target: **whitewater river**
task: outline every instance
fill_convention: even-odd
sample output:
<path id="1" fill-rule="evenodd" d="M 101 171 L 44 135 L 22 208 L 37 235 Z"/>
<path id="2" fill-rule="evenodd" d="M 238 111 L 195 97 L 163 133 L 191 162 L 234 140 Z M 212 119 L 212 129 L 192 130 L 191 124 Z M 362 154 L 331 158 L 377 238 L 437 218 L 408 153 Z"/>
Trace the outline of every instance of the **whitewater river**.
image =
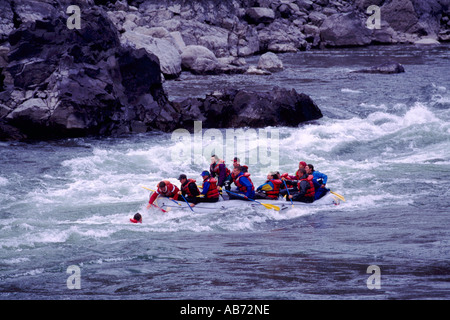
<path id="1" fill-rule="evenodd" d="M 211 213 L 147 211 L 145 207 L 150 193 L 140 186 L 154 187 L 162 178 L 174 181 L 182 172 L 200 182 L 200 172 L 208 168 L 209 158 L 199 158 L 195 152 L 212 146 L 206 136 L 192 134 L 192 144 L 173 139 L 173 133 L 152 133 L 116 138 L 90 138 L 30 143 L 0 142 L 0 299 L 269 299 L 277 300 L 320 299 L 450 299 L 450 234 L 449 230 L 450 142 L 450 45 L 436 47 L 396 46 L 302 52 L 280 55 L 286 70 L 269 76 L 227 75 L 201 77 L 183 73 L 180 81 L 169 81 L 164 84 L 171 100 L 200 95 L 226 86 L 266 91 L 275 86 L 293 88 L 312 97 L 325 115 L 322 119 L 294 128 L 266 128 L 275 134 L 266 140 L 258 130 L 257 142 L 251 141 L 244 151 L 248 154 L 259 150 L 265 140 L 273 151 L 269 158 L 243 158 L 241 162 L 249 164 L 255 186 L 262 184 L 269 169 L 294 174 L 300 160 L 314 164 L 317 170 L 328 175 L 328 187 L 344 196 L 346 200 L 339 205 L 308 207 L 277 212 L 260 207 L 224 210 Z M 407 72 L 393 75 L 359 74 L 351 71 L 380 64 L 390 59 L 402 63 Z M 133 224 L 128 221 L 137 211 L 143 214 L 143 224 Z M 203 130 L 209 132 L 226 138 L 227 132 Z M 191 150 L 179 157 L 174 155 L 191 145 Z M 224 154 L 228 164 L 235 154 Z M 257 62 L 257 57 L 246 59 L 249 64 Z"/>

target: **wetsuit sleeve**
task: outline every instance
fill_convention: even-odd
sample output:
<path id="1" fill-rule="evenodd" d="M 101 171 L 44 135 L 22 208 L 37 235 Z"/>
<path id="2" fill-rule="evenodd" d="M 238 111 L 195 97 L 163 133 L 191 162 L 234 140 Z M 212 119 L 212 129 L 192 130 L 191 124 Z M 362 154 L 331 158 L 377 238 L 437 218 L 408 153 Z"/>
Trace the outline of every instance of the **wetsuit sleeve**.
<path id="1" fill-rule="evenodd" d="M 203 186 L 203 189 L 202 194 L 205 195 L 206 195 L 209 189 L 210 185 L 210 184 L 209 182 L 205 182 Z"/>
<path id="2" fill-rule="evenodd" d="M 179 196 L 178 192 L 180 191 L 178 187 L 176 186 L 174 186 L 173 192 L 174 194 L 173 199 L 176 200 L 177 200 Z"/>
<path id="3" fill-rule="evenodd" d="M 317 171 L 314 171 L 313 175 L 314 179 L 314 180 L 318 181 L 316 180 L 322 179 L 322 184 L 326 184 L 327 182 L 327 175 Z"/>
<path id="4" fill-rule="evenodd" d="M 270 182 L 265 183 L 257 188 L 258 191 L 270 191 L 274 189 L 273 183 L 269 181 Z"/>
<path id="5" fill-rule="evenodd" d="M 157 192 L 153 192 L 149 200 L 149 204 L 153 204 L 153 203 L 156 199 L 158 195 L 158 194 Z"/>
<path id="6" fill-rule="evenodd" d="M 218 184 L 219 186 L 223 186 L 226 176 L 226 168 L 225 164 L 219 164 L 219 171 Z"/>
<path id="7" fill-rule="evenodd" d="M 242 184 L 246 187 L 246 191 L 245 194 L 248 198 L 249 197 L 252 189 L 252 186 L 249 180 L 245 177 L 241 177 L 240 180 Z"/>

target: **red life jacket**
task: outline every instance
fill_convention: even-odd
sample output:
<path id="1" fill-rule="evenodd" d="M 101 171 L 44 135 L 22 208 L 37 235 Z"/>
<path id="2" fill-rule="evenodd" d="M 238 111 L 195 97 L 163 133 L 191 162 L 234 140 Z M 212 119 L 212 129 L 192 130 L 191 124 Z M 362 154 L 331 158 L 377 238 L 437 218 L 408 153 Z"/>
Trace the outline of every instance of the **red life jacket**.
<path id="1" fill-rule="evenodd" d="M 314 198 L 315 194 L 315 190 L 314 185 L 312 179 L 313 181 L 313 177 L 312 175 L 308 175 L 308 177 L 304 179 L 300 179 L 300 180 L 298 183 L 298 188 L 300 191 L 300 183 L 301 181 L 305 181 L 309 182 L 310 187 L 307 190 L 305 195 L 303 196 L 307 197 L 311 197 Z"/>
<path id="2" fill-rule="evenodd" d="M 217 185 L 217 179 L 213 178 L 208 178 L 203 181 L 203 185 L 202 185 L 204 189 L 204 186 L 205 182 L 209 182 L 210 183 L 209 188 L 206 194 L 206 198 L 219 198 L 220 193 L 219 192 Z"/>
<path id="3" fill-rule="evenodd" d="M 192 182 L 195 185 L 196 180 L 192 179 L 188 179 L 188 182 L 183 185 L 181 185 L 181 189 L 187 196 L 192 197 L 196 197 L 196 195 L 193 195 L 190 190 L 189 186 Z"/>
<path id="4" fill-rule="evenodd" d="M 164 180 L 164 181 L 166 185 L 166 190 L 165 192 L 158 187 L 157 192 L 159 194 L 166 197 L 173 197 L 178 194 L 179 188 L 174 185 L 173 184 L 166 180 Z"/>
<path id="5" fill-rule="evenodd" d="M 280 190 L 280 186 L 281 186 L 283 182 L 281 180 L 277 179 L 271 179 L 273 180 L 269 180 L 273 185 L 273 189 L 269 191 L 265 191 L 266 195 L 271 198 L 276 199 L 278 199 Z"/>
<path id="6" fill-rule="evenodd" d="M 247 172 L 240 175 L 234 179 L 234 182 L 238 188 L 242 193 L 246 193 L 247 192 L 247 188 L 245 185 L 241 184 L 239 180 L 240 180 L 241 177 L 245 177 L 248 179 L 252 186 L 252 191 L 256 190 L 255 189 L 252 181 L 250 178 L 250 173 Z"/>

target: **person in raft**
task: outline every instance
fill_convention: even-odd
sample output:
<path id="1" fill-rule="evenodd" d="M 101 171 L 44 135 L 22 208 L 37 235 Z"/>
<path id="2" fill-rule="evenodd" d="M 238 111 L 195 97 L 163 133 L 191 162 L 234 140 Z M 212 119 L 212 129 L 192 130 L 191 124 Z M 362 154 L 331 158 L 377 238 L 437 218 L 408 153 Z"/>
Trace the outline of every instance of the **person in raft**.
<path id="1" fill-rule="evenodd" d="M 142 223 L 142 217 L 140 213 L 136 213 L 133 218 L 130 218 L 130 222 L 135 223 Z"/>
<path id="2" fill-rule="evenodd" d="M 283 173 L 281 176 L 282 180 L 288 181 L 299 180 L 300 178 L 300 170 L 304 169 L 305 171 L 307 165 L 305 161 L 300 161 L 298 166 L 298 170 L 296 172 L 294 176 L 292 176 L 287 173 Z M 291 184 L 291 186 L 288 191 L 284 186 L 284 182 L 279 195 L 283 197 L 288 195 L 288 193 L 294 193 L 298 192 L 297 186 L 296 182 L 295 184 Z"/>
<path id="3" fill-rule="evenodd" d="M 237 188 L 233 193 L 237 193 L 243 196 L 238 196 L 231 193 L 229 195 L 230 200 L 240 200 L 249 198 L 250 199 L 255 199 L 255 189 L 253 183 L 250 178 L 250 174 L 247 172 L 243 172 L 241 167 L 234 167 L 232 174 L 234 182 Z"/>
<path id="4" fill-rule="evenodd" d="M 220 187 L 225 187 L 228 191 L 229 189 L 232 181 L 231 174 L 230 170 L 227 168 L 223 160 L 219 159 L 219 157 L 215 155 L 212 155 L 211 158 L 210 172 L 210 176 L 217 179 L 217 185 Z"/>
<path id="5" fill-rule="evenodd" d="M 187 179 L 187 177 L 185 174 L 181 174 L 178 179 L 180 181 L 181 185 L 179 193 L 181 195 L 185 198 L 187 202 L 189 202 L 191 207 L 192 207 L 199 202 L 199 198 L 200 192 L 196 184 L 196 180 L 192 179 Z"/>
<path id="6" fill-rule="evenodd" d="M 279 179 L 279 174 L 276 172 L 269 172 L 267 176 L 267 181 L 256 189 L 255 199 L 260 199 L 277 200 L 279 196 L 281 187 L 282 186 L 284 185 L 282 180 Z"/>
<path id="7" fill-rule="evenodd" d="M 312 164 L 308 164 L 305 168 L 307 174 L 313 176 L 313 182 L 315 189 L 315 200 L 322 198 L 322 197 L 330 190 L 326 188 L 327 179 L 327 175 L 315 170 L 314 171 L 314 166 Z"/>
<path id="8" fill-rule="evenodd" d="M 202 178 L 203 178 L 202 191 L 199 200 L 199 202 L 216 202 L 219 200 L 220 192 L 219 194 L 219 189 L 217 185 L 217 179 L 213 178 L 208 171 L 204 170 L 201 174 Z"/>
<path id="9" fill-rule="evenodd" d="M 299 180 L 284 180 L 288 185 L 297 184 L 298 191 L 294 192 L 294 193 L 289 195 L 286 199 L 287 201 L 291 201 L 290 200 L 308 203 L 312 203 L 314 201 L 315 191 L 314 185 L 312 179 L 313 181 L 313 176 L 307 174 L 305 169 L 299 169 L 297 173 L 301 176 Z"/>
<path id="10" fill-rule="evenodd" d="M 166 180 L 164 180 L 159 183 L 156 191 L 152 193 L 151 197 L 150 198 L 148 206 L 147 204 L 147 209 L 149 209 L 153 204 L 153 203 L 159 195 L 166 197 L 167 197 L 172 200 L 177 200 L 179 195 L 178 191 L 180 191 L 177 186 Z"/>

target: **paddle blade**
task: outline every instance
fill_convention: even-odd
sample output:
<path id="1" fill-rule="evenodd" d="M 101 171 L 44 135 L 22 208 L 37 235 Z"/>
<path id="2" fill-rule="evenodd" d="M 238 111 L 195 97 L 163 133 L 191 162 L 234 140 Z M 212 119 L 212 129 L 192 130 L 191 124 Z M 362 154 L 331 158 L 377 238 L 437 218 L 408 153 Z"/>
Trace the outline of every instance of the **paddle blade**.
<path id="1" fill-rule="evenodd" d="M 269 209 L 273 209 L 277 211 L 280 211 L 280 207 L 277 207 L 279 206 L 269 204 L 261 203 L 265 208 Z"/>
<path id="2" fill-rule="evenodd" d="M 344 197 L 341 195 L 337 193 L 330 190 L 331 193 L 337 197 L 345 202 L 346 201 Z"/>

